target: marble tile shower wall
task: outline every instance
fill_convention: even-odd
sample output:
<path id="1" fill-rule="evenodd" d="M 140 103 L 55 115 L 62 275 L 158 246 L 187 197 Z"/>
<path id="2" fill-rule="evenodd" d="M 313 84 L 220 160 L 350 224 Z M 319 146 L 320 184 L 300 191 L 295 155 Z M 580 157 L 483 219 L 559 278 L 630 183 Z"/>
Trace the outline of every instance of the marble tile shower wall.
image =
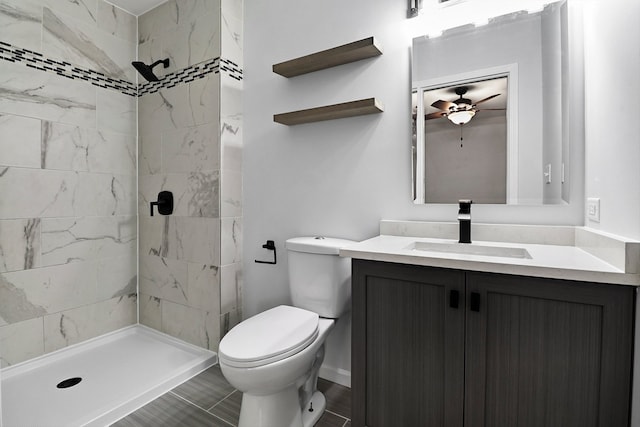
<path id="1" fill-rule="evenodd" d="M 134 85 L 135 75 L 130 63 L 136 56 L 136 18 L 101 0 L 0 0 L 0 100 L 0 327 L 1 367 L 7 366 L 125 326 L 136 322 L 136 97 L 106 85 L 105 81 Z"/>
<path id="2" fill-rule="evenodd" d="M 139 17 L 139 59 L 148 63 L 169 57 L 171 65 L 166 69 L 157 67 L 159 77 L 185 75 L 184 69 L 220 58 L 218 67 L 204 67 L 210 71 L 195 80 L 190 79 L 139 93 L 139 204 L 138 209 L 140 229 L 139 256 L 140 322 L 176 337 L 216 351 L 221 336 L 241 318 L 241 219 L 242 215 L 241 148 L 241 81 L 237 72 L 241 65 L 242 2 L 237 0 L 171 0 Z M 149 205 L 163 189 L 174 192 L 174 215 L 150 217 Z M 235 72 L 228 72 L 227 67 L 231 62 Z M 230 62 L 225 53 L 238 60 Z M 226 47 L 227 40 L 233 41 L 233 46 Z"/>
<path id="3" fill-rule="evenodd" d="M 221 288 L 221 334 L 223 335 L 242 320 L 242 157 L 242 110 L 242 80 L 237 78 L 234 68 L 243 68 L 243 0 L 222 0 L 221 43 L 221 57 L 225 60 L 221 65 L 220 130 L 221 158 L 221 207 L 222 239 L 221 262 L 222 267 Z"/>

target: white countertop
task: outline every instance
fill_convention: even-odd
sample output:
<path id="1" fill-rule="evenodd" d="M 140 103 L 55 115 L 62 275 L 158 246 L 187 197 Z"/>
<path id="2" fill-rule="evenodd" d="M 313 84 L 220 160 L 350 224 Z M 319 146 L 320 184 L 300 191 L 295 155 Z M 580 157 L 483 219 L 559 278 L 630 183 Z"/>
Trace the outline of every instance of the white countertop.
<path id="1" fill-rule="evenodd" d="M 640 275 L 634 272 L 629 273 L 574 245 L 540 244 L 513 242 L 474 241 L 469 245 L 526 249 L 532 258 L 510 258 L 506 257 L 431 251 L 414 249 L 415 242 L 446 243 L 461 245 L 456 240 L 437 238 L 388 235 L 381 235 L 370 239 L 344 247 L 340 251 L 341 256 L 367 260 L 458 269 L 519 275 L 627 285 L 640 285 Z"/>

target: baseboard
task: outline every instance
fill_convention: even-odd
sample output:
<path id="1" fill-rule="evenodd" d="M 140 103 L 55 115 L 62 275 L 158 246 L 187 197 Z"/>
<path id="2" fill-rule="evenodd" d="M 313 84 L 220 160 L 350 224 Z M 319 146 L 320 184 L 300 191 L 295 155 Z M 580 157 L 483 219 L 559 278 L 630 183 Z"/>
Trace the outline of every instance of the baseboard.
<path id="1" fill-rule="evenodd" d="M 336 383 L 351 388 L 351 372 L 346 370 L 323 365 L 319 369 L 319 376 L 322 378 Z"/>

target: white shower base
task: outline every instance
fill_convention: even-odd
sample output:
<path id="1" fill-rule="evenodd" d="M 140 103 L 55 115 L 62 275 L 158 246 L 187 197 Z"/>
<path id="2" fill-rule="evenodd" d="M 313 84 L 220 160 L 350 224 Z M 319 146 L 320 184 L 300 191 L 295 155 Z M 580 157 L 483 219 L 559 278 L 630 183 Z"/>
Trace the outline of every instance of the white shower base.
<path id="1" fill-rule="evenodd" d="M 42 427 L 107 426 L 217 362 L 216 353 L 196 347 L 141 325 L 134 325 L 37 358 L 3 369 L 1 373 L 2 421 L 5 427 Z M 59 382 L 72 377 L 81 377 L 82 381 L 74 386 L 62 389 L 55 387 Z"/>

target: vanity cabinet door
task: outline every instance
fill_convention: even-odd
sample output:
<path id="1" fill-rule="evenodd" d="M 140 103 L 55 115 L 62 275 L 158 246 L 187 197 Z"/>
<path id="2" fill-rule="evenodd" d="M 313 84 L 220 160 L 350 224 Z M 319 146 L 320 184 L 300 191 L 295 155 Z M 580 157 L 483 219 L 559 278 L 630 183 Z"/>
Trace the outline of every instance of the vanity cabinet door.
<path id="1" fill-rule="evenodd" d="M 554 427 L 607 427 L 628 426 L 632 358 L 634 290 L 630 287 L 481 273 L 467 272 L 466 280 L 468 302 L 474 299 L 474 306 L 467 311 L 466 331 L 465 427 Z"/>
<path id="2" fill-rule="evenodd" d="M 406 426 L 463 427 L 464 347 L 464 273 L 458 271 L 358 260 L 353 260 L 352 279 L 353 305 L 352 391 L 353 407 L 353 426 L 383 427 Z"/>

